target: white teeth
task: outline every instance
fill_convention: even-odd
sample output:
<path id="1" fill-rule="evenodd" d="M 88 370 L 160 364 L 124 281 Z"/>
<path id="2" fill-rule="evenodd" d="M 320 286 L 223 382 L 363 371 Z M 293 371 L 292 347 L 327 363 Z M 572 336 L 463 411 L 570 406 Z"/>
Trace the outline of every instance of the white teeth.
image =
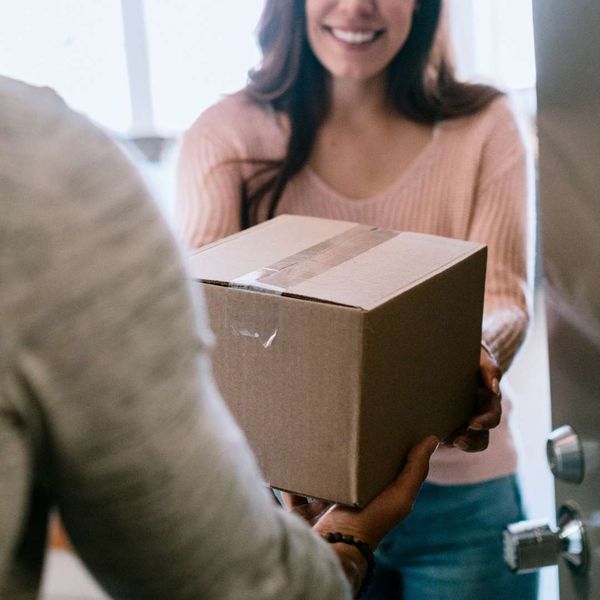
<path id="1" fill-rule="evenodd" d="M 332 28 L 331 32 L 333 36 L 342 41 L 353 44 L 361 44 L 369 42 L 373 40 L 376 35 L 376 31 L 364 32 L 355 32 Z"/>

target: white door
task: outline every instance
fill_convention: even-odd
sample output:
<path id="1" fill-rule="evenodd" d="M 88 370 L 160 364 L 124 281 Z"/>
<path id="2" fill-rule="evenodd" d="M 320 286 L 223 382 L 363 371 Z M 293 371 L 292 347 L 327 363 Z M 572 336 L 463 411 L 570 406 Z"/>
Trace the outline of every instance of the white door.
<path id="1" fill-rule="evenodd" d="M 506 555 L 515 568 L 524 569 L 560 561 L 560 600 L 600 599 L 600 0 L 534 0 L 534 20 L 538 89 L 539 167 L 540 219 L 548 327 L 553 433 L 548 445 L 548 455 L 556 480 L 557 528 L 546 527 L 541 524 L 509 528 Z"/>

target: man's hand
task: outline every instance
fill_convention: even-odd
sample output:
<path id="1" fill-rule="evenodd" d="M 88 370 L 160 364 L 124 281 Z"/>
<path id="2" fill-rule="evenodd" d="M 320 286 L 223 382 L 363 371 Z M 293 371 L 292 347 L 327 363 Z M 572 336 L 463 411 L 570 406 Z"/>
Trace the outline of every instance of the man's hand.
<path id="1" fill-rule="evenodd" d="M 374 549 L 388 532 L 408 516 L 424 481 L 428 473 L 429 461 L 439 442 L 433 435 L 418 443 L 410 452 L 405 464 L 397 478 L 364 508 L 359 510 L 335 504 L 319 516 L 313 528 L 319 534 L 339 531 L 366 542 Z"/>
<path id="2" fill-rule="evenodd" d="M 364 508 L 360 510 L 346 507 L 321 500 L 310 502 L 304 497 L 282 492 L 282 499 L 287 509 L 303 516 L 318 535 L 337 532 L 352 536 L 356 539 L 368 543 L 373 552 L 385 535 L 409 514 L 428 472 L 429 461 L 440 441 L 431 435 L 418 444 L 410 451 L 403 469 L 394 481 Z M 342 543 L 334 543 L 332 547 L 355 593 L 358 593 L 367 572 L 367 563 L 364 557 L 356 547 Z"/>
<path id="3" fill-rule="evenodd" d="M 307 497 L 281 492 L 282 499 L 285 506 L 288 510 L 302 516 L 312 527 L 319 519 L 333 504 L 332 502 L 316 499 L 310 502 Z"/>

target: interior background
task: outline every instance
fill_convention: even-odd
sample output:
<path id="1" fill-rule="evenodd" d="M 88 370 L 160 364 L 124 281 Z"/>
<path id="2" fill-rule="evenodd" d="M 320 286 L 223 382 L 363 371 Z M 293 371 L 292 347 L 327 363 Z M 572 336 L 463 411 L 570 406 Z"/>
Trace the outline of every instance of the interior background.
<path id="1" fill-rule="evenodd" d="M 253 34 L 264 0 L 64 0 L 22 0 L 3 4 L 0 10 L 0 73 L 38 85 L 52 86 L 75 110 L 82 111 L 124 145 L 143 174 L 166 218 L 172 222 L 178 141 L 182 133 L 207 106 L 244 85 L 248 70 L 260 59 Z M 514 98 L 535 144 L 535 70 L 531 0 L 446 0 L 447 20 L 456 70 L 462 79 L 490 82 L 506 91 Z M 545 440 L 550 428 L 549 391 L 542 294 L 542 287 L 537 285 L 535 323 L 525 347 L 504 382 L 512 388 L 516 406 L 513 420 L 522 457 L 520 468 L 526 503 L 531 517 L 548 518 L 555 514 L 551 477 L 545 461 Z M 75 558 L 59 550 L 49 556 L 44 583 L 44 598 L 96 599 L 104 597 Z M 541 599 L 556 600 L 556 568 L 544 569 Z"/>

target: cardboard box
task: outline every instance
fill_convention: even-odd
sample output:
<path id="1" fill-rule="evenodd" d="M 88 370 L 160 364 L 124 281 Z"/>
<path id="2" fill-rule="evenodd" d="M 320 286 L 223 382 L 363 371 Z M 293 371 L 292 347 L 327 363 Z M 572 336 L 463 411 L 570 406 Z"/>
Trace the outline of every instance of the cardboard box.
<path id="1" fill-rule="evenodd" d="M 443 438 L 466 421 L 473 409 L 477 385 L 486 258 L 485 245 L 414 233 L 388 231 L 365 225 L 307 217 L 282 216 L 198 250 L 191 258 L 192 276 L 201 283 L 217 342 L 213 363 L 218 386 L 255 452 L 265 478 L 273 487 L 356 506 L 365 505 L 395 477 L 411 445 L 431 433 Z"/>

